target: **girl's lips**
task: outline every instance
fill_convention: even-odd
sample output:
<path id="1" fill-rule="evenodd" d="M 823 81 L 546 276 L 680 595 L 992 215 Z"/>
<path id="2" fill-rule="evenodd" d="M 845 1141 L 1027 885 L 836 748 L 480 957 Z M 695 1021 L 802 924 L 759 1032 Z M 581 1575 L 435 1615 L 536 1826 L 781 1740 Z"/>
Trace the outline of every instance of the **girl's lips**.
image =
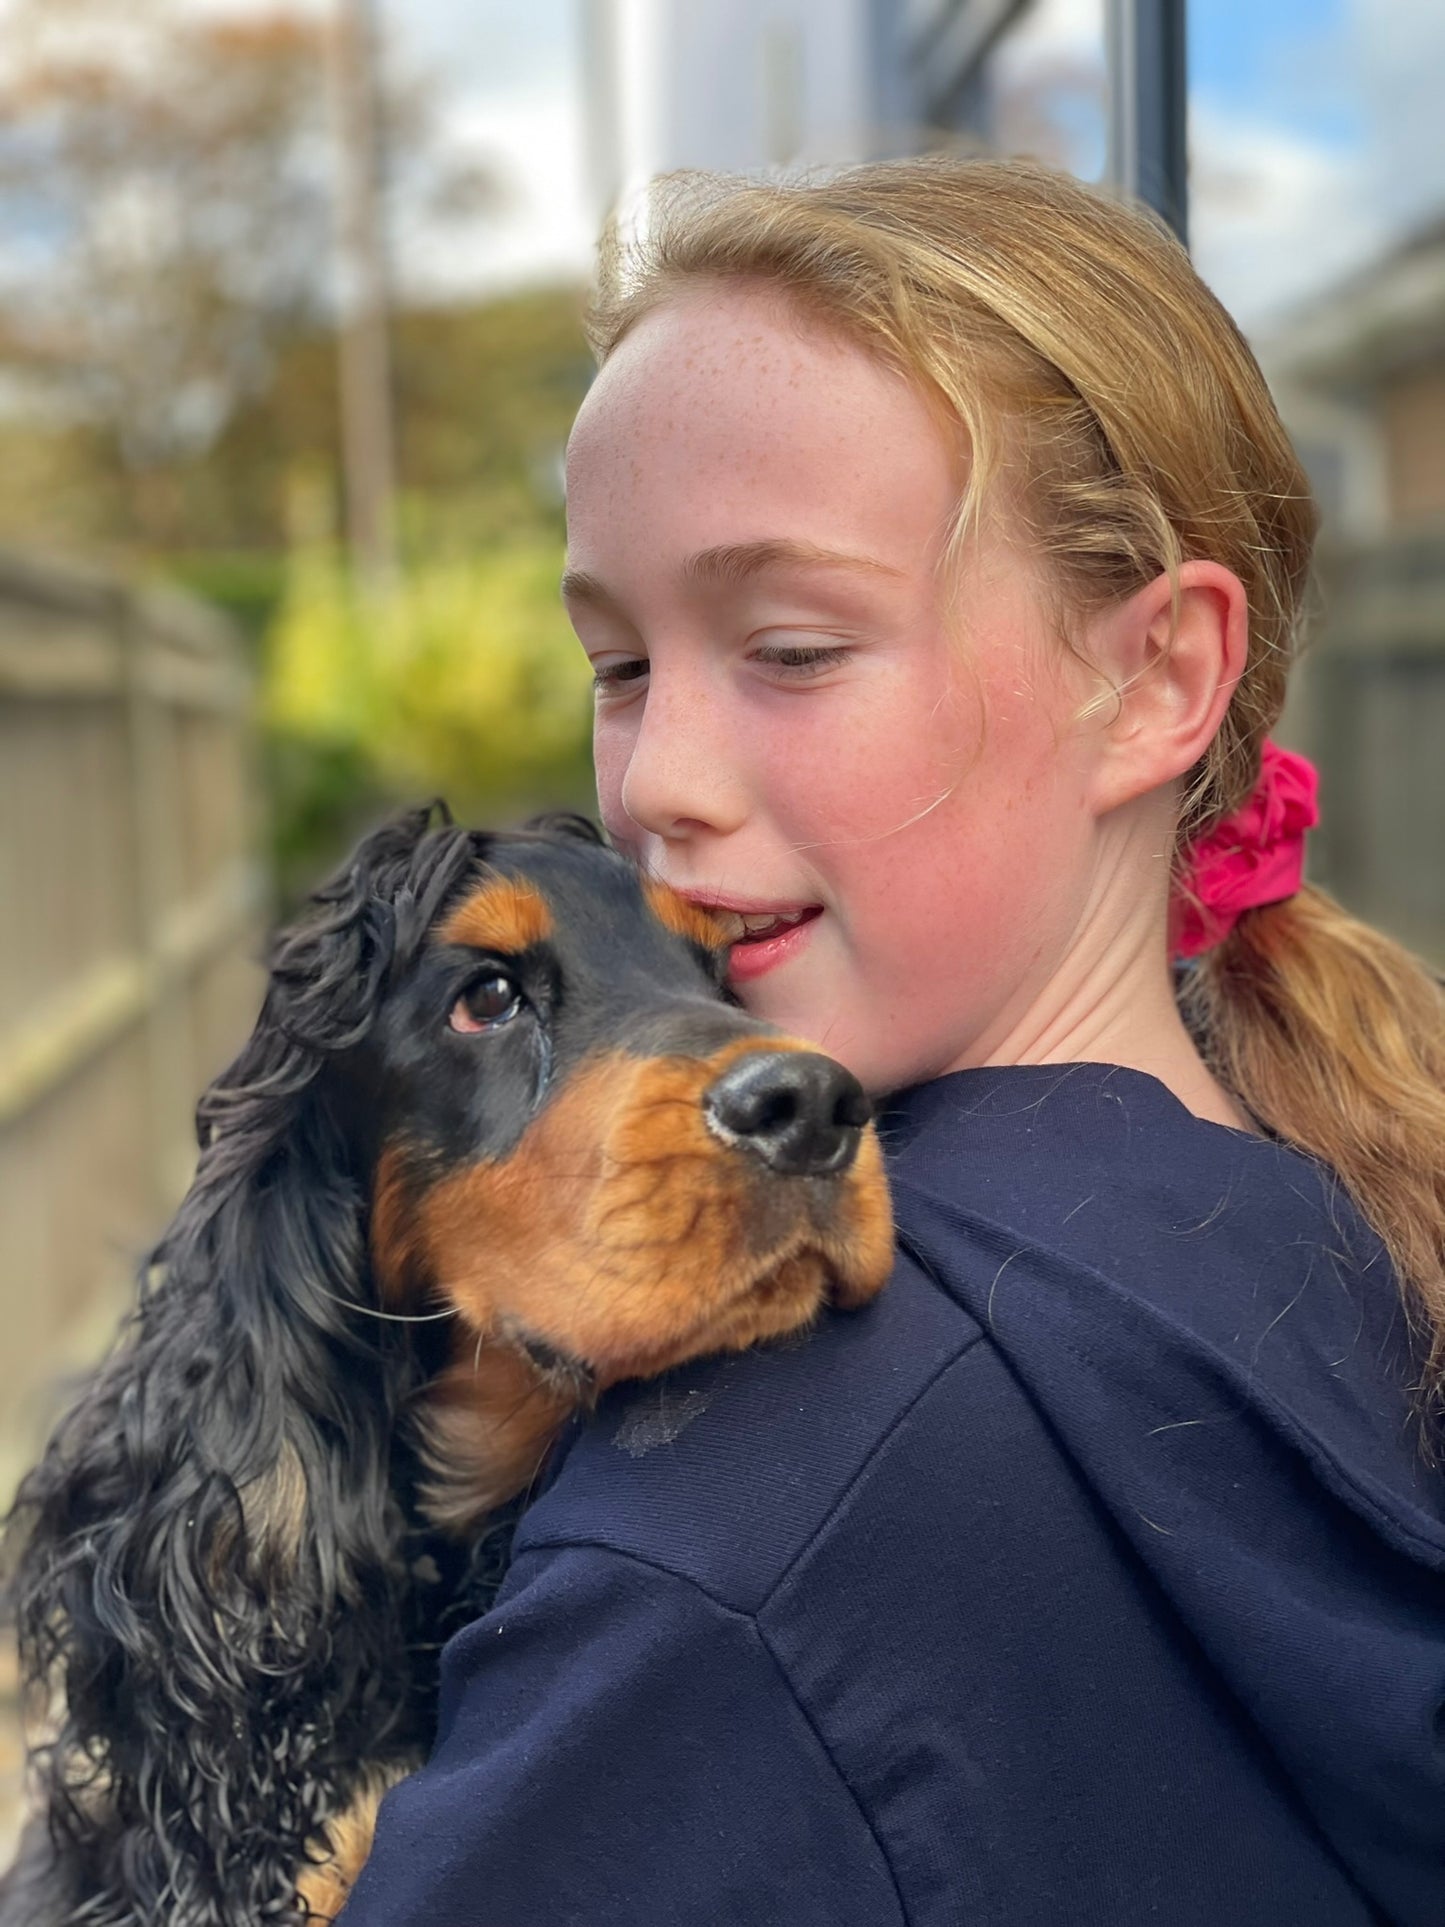
<path id="1" fill-rule="evenodd" d="M 750 939 L 745 936 L 732 944 L 729 954 L 728 982 L 733 985 L 753 980 L 796 956 L 810 940 L 812 926 L 821 914 L 821 907 L 813 906 L 806 910 L 798 921 L 773 934 Z"/>

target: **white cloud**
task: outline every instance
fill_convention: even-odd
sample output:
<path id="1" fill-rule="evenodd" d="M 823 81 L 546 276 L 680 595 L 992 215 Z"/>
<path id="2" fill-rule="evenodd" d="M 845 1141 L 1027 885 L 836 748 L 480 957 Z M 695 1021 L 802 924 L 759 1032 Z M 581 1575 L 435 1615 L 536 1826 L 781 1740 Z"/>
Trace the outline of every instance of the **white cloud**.
<path id="1" fill-rule="evenodd" d="M 1080 57 L 1091 61 L 1102 60 L 1105 45 L 1106 23 L 1104 0 L 1037 0 L 1001 41 L 999 57 L 1005 64 L 1032 60 L 1042 53 Z"/>
<path id="2" fill-rule="evenodd" d="M 444 152 L 494 168 L 503 183 L 504 203 L 494 215 L 410 228 L 392 237 L 399 279 L 409 294 L 430 299 L 448 299 L 587 273 L 595 237 L 595 221 L 587 191 L 578 40 L 578 0 L 373 0 L 385 51 L 434 84 L 437 93 L 438 145 Z M 178 0 L 181 5 L 218 12 L 255 11 L 263 0 Z M 317 14 L 334 10 L 335 0 L 288 0 Z"/>
<path id="3" fill-rule="evenodd" d="M 1442 135 L 1442 84 L 1445 80 L 1445 7 L 1440 0 L 1351 0 L 1352 31 L 1368 136 L 1367 157 L 1371 193 L 1388 225 L 1397 231 L 1416 224 L 1445 207 L 1445 139 Z"/>
<path id="4" fill-rule="evenodd" d="M 416 294 L 443 299 L 535 281 L 583 276 L 587 271 L 595 238 L 594 222 L 585 189 L 581 108 L 569 75 L 564 72 L 522 91 L 473 99 L 461 94 L 446 105 L 440 138 L 453 153 L 497 169 L 506 201 L 499 212 L 463 227 L 455 223 L 398 237 L 398 265 L 406 285 Z"/>
<path id="5" fill-rule="evenodd" d="M 1243 111 L 1216 99 L 1191 99 L 1191 233 L 1200 269 L 1246 328 L 1257 332 L 1331 291 L 1340 280 L 1386 254 L 1403 235 L 1445 210 L 1445 141 L 1442 137 L 1441 77 L 1445 72 L 1445 7 L 1440 0 L 1347 0 L 1343 15 L 1329 30 L 1320 84 L 1338 103 L 1337 126 L 1355 123 L 1356 135 L 1337 131 L 1335 140 L 1312 136 L 1271 113 L 1268 95 L 1256 91 Z"/>
<path id="6" fill-rule="evenodd" d="M 1192 107 L 1190 131 L 1191 243 L 1199 271 L 1247 332 L 1256 332 L 1379 253 L 1389 235 L 1357 151 L 1311 139 L 1257 119 L 1237 118 L 1198 102 Z"/>

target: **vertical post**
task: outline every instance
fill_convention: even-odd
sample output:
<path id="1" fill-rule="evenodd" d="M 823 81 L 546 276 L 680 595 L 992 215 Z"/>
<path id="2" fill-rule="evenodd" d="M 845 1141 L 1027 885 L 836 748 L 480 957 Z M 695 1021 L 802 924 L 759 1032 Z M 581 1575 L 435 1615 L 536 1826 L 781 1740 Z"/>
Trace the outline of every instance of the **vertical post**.
<path id="1" fill-rule="evenodd" d="M 396 566 L 394 512 L 394 432 L 388 316 L 388 277 L 380 185 L 380 138 L 377 89 L 376 28 L 372 0 L 338 0 L 333 35 L 333 69 L 339 151 L 341 242 L 345 278 L 339 340 L 343 459 L 348 543 L 356 578 L 367 589 L 384 592 L 394 580 Z"/>
<path id="2" fill-rule="evenodd" d="M 113 620 L 122 662 L 136 884 L 139 953 L 145 976 L 146 1127 L 149 1135 L 151 1190 L 146 1209 L 159 1220 L 169 1215 L 189 1179 L 193 1146 L 187 1129 L 195 1097 L 193 1054 L 194 987 L 179 981 L 162 939 L 166 921 L 185 898 L 181 829 L 183 801 L 177 764 L 177 715 L 167 712 L 146 673 L 153 644 L 142 612 L 131 593 L 121 590 L 113 597 Z"/>
<path id="3" fill-rule="evenodd" d="M 581 75 L 586 184 L 598 222 L 615 212 L 620 198 L 624 168 L 621 89 L 618 52 L 619 25 L 616 0 L 584 0 L 580 10 Z"/>
<path id="4" fill-rule="evenodd" d="M 1108 0 L 1108 60 L 1110 84 L 1109 177 L 1118 185 L 1157 211 L 1188 246 L 1186 0 Z"/>
<path id="5" fill-rule="evenodd" d="M 803 49 L 798 28 L 775 24 L 765 27 L 761 47 L 762 120 L 768 163 L 776 168 L 786 168 L 798 162 L 803 143 Z"/>

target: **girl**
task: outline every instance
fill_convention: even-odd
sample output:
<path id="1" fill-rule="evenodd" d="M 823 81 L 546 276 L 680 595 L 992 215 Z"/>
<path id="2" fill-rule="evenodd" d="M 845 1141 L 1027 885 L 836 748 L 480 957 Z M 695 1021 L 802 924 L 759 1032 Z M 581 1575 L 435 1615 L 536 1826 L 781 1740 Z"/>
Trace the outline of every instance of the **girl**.
<path id="1" fill-rule="evenodd" d="M 842 1058 L 879 1099 L 900 1232 L 896 1276 L 874 1309 L 826 1321 L 806 1345 L 716 1363 L 605 1401 L 528 1514 L 499 1606 L 448 1650 L 441 1735 L 431 1766 L 390 1797 L 347 1927 L 663 1927 L 663 1923 L 1348 1927 L 1445 1919 L 1445 1483 L 1431 1465 L 1445 1310 L 1445 1057 L 1439 992 L 1423 969 L 1300 881 L 1313 772 L 1265 741 L 1284 699 L 1315 522 L 1306 486 L 1247 347 L 1173 241 L 1142 215 L 1030 165 L 914 161 L 788 186 L 683 180 L 661 188 L 639 246 L 608 245 L 594 320 L 601 369 L 570 446 L 568 607 L 597 676 L 596 760 L 602 813 L 616 840 L 679 890 L 744 918 L 731 981 L 747 1007 Z"/>

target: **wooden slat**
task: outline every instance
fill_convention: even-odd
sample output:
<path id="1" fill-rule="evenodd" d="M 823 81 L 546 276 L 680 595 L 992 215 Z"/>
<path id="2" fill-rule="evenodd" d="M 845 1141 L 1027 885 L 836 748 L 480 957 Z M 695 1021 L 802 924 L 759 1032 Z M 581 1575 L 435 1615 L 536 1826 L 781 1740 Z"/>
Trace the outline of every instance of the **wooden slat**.
<path id="1" fill-rule="evenodd" d="M 202 897 L 171 912 L 157 927 L 151 958 L 124 957 L 104 962 L 64 989 L 46 1005 L 26 1016 L 7 1037 L 0 1036 L 0 1126 L 13 1122 L 151 1010 L 171 987 L 175 976 L 187 974 L 225 949 L 252 927 L 265 902 L 262 872 L 253 864 L 238 864 Z"/>
<path id="2" fill-rule="evenodd" d="M 136 628 L 170 647 L 202 657 L 233 659 L 236 653 L 235 633 L 228 619 L 216 607 L 172 588 L 154 585 L 132 592 L 130 618 Z"/>
<path id="3" fill-rule="evenodd" d="M 151 648 L 145 652 L 138 670 L 147 693 L 170 708 L 236 713 L 248 709 L 251 698 L 250 685 L 243 671 L 234 663 L 224 659 L 187 656 L 171 651 Z"/>
<path id="4" fill-rule="evenodd" d="M 47 633 L 42 629 L 37 634 L 0 633 L 0 699 L 49 700 L 72 698 L 91 700 L 117 695 L 124 683 L 124 658 L 118 637 L 99 630 L 68 629 Z M 166 707 L 229 713 L 243 713 L 250 703 L 250 685 L 242 668 L 232 660 L 165 648 L 145 648 L 137 670 L 147 693 Z"/>
<path id="5" fill-rule="evenodd" d="M 115 695 L 123 685 L 123 659 L 118 638 L 101 630 L 66 629 L 32 636 L 0 633 L 0 698 L 47 699 L 74 697 L 88 699 Z"/>
<path id="6" fill-rule="evenodd" d="M 136 958 L 120 958 L 96 966 L 27 1018 L 9 1039 L 0 1039 L 0 1126 L 24 1114 L 86 1061 L 135 1022 L 147 1006 L 148 975 L 145 965 Z"/>
<path id="7" fill-rule="evenodd" d="M 180 1197 L 195 1161 L 191 1122 L 196 1091 L 241 1038 L 255 1007 L 256 977 L 245 966 L 266 906 L 250 797 L 245 650 L 219 613 L 97 572 L 0 552 L 0 893 L 8 922 L 0 921 L 0 1265 L 13 1286 L 0 1362 L 0 1511 L 51 1420 L 57 1375 L 92 1360 L 113 1328 L 132 1268 Z M 4 1751 L 0 1746 L 0 1866 L 5 1862 Z"/>
<path id="8" fill-rule="evenodd" d="M 1399 656 L 1440 659 L 1445 631 L 1445 585 L 1366 581 L 1340 598 L 1331 611 L 1329 646 L 1337 652 L 1366 659 Z"/>
<path id="9" fill-rule="evenodd" d="M 175 909 L 161 919 L 155 938 L 155 951 L 161 974 L 187 974 L 210 960 L 255 923 L 265 904 L 264 876 L 260 866 L 247 860 L 233 865 L 207 892 Z"/>
<path id="10" fill-rule="evenodd" d="M 117 603 L 124 590 L 116 579 L 98 570 L 81 566 L 72 560 L 60 561 L 0 546 L 0 602 L 9 608 L 24 607 L 81 615 L 89 621 L 108 624 L 114 621 Z"/>

